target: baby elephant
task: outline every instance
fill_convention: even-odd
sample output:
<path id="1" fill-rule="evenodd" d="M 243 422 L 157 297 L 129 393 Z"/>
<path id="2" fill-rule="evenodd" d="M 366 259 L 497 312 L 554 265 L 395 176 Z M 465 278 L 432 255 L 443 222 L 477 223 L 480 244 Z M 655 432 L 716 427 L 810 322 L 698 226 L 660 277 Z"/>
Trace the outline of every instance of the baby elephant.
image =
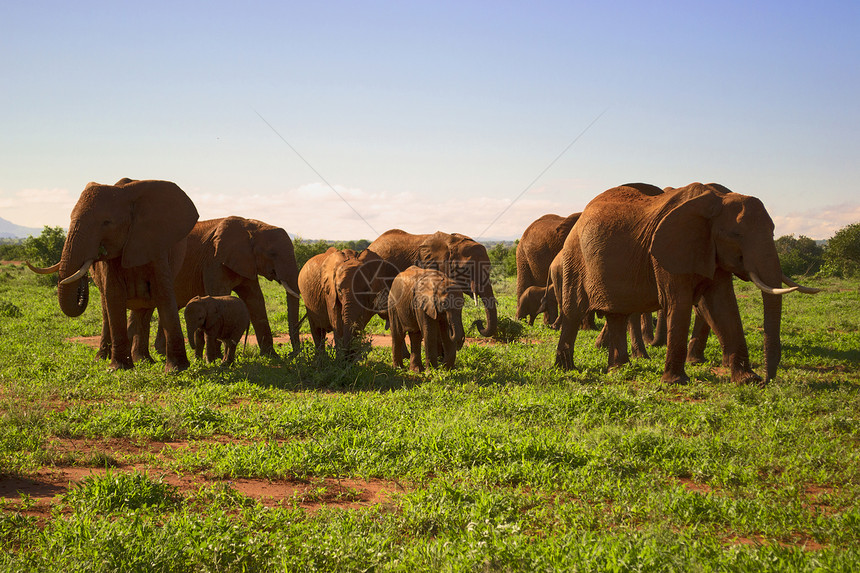
<path id="1" fill-rule="evenodd" d="M 421 358 L 421 344 L 423 339 L 428 362 L 435 368 L 438 364 L 438 354 L 441 346 L 445 367 L 453 368 L 457 349 L 461 347 L 465 339 L 462 320 L 463 294 L 454 281 L 438 270 L 426 269 L 412 266 L 396 276 L 389 291 L 388 308 L 392 341 L 393 364 L 400 369 L 403 365 L 405 335 L 410 335 L 410 368 L 415 371 L 423 371 L 424 367 Z"/>
<path id="2" fill-rule="evenodd" d="M 206 362 L 214 362 L 220 356 L 220 342 L 224 342 L 225 350 L 221 365 L 229 365 L 234 361 L 236 348 L 242 336 L 249 328 L 250 318 L 246 305 L 241 299 L 231 296 L 195 296 L 186 305 L 184 311 L 190 346 L 195 350 L 198 360 L 203 356 L 205 334 Z"/>
<path id="3" fill-rule="evenodd" d="M 548 325 L 552 325 L 558 317 L 558 306 L 555 296 L 555 290 L 547 287 L 531 286 L 523 292 L 518 301 L 516 319 L 519 320 L 528 317 L 530 326 L 533 325 L 535 319 L 538 314 L 544 313 L 544 323 Z"/>

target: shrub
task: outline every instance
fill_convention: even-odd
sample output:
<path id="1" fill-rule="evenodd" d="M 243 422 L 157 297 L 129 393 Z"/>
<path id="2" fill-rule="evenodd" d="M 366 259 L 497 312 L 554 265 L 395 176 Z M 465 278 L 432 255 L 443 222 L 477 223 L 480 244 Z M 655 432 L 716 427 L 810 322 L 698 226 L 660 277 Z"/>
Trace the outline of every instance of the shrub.
<path id="1" fill-rule="evenodd" d="M 860 223 L 854 223 L 842 228 L 829 239 L 824 255 L 823 273 L 843 277 L 853 277 L 860 273 Z"/>
<path id="2" fill-rule="evenodd" d="M 793 234 L 780 237 L 775 242 L 783 273 L 789 276 L 815 274 L 820 270 L 823 262 L 824 249 L 812 239 L 802 235 L 795 239 Z"/>
<path id="3" fill-rule="evenodd" d="M 25 258 L 35 265 L 46 267 L 57 263 L 60 259 L 66 236 L 62 227 L 55 227 L 45 226 L 41 234 L 37 237 L 28 237 L 23 243 Z"/>

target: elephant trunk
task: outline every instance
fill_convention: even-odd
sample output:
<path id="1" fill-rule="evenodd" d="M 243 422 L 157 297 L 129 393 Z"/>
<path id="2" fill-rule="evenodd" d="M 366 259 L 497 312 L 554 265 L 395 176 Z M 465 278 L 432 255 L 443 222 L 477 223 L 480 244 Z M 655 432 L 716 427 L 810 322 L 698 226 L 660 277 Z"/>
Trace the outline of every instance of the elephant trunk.
<path id="1" fill-rule="evenodd" d="M 87 271 L 94 261 L 98 252 L 98 243 L 90 240 L 81 228 L 79 223 L 73 220 L 65 242 L 57 270 L 59 279 L 58 290 L 58 302 L 63 313 L 70 317 L 80 316 L 87 308 L 89 300 L 89 291 Z"/>
<path id="2" fill-rule="evenodd" d="M 767 263 L 756 267 L 762 271 L 760 275 L 751 271 L 750 278 L 762 292 L 763 310 L 765 378 L 766 383 L 774 379 L 781 359 L 781 345 L 780 332 L 782 305 L 782 295 L 797 290 L 797 286 L 787 289 L 778 288 L 782 283 L 783 274 L 780 269 L 779 260 L 774 251 L 773 257 L 766 257 Z"/>
<path id="3" fill-rule="evenodd" d="M 781 358 L 781 350 L 780 329 L 782 305 L 782 296 L 762 293 L 764 313 L 764 354 L 766 377 L 765 382 L 768 382 L 774 378 Z"/>
<path id="4" fill-rule="evenodd" d="M 497 317 L 496 298 L 492 295 L 492 291 L 490 288 L 490 296 L 481 295 L 481 299 L 484 304 L 487 322 L 486 329 L 481 320 L 475 321 L 475 325 L 482 336 L 491 337 L 496 334 L 498 322 Z"/>
<path id="5" fill-rule="evenodd" d="M 86 310 L 89 300 L 89 278 L 85 276 L 77 280 L 66 284 L 58 284 L 58 299 L 60 307 L 63 313 L 70 317 L 75 317 L 79 316 Z"/>
<path id="6" fill-rule="evenodd" d="M 462 321 L 462 309 L 449 309 L 447 312 L 449 336 L 455 344 L 457 349 L 461 349 L 465 341 L 465 333 Z"/>

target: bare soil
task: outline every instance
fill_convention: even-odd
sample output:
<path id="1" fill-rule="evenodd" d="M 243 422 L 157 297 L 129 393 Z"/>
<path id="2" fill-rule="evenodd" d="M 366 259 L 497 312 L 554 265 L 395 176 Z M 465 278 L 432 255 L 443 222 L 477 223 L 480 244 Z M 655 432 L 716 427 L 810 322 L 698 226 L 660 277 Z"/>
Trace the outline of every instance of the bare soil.
<path id="1" fill-rule="evenodd" d="M 175 486 L 184 497 L 189 498 L 202 487 L 223 484 L 267 506 L 298 507 L 312 512 L 324 506 L 356 509 L 386 503 L 390 494 L 405 487 L 394 481 L 323 478 L 305 479 L 297 477 L 277 480 L 244 478 L 230 479 L 219 478 L 200 473 L 182 474 L 165 470 L 168 459 L 165 449 L 172 450 L 197 447 L 201 442 L 190 444 L 186 442 L 150 442 L 142 444 L 131 440 L 115 439 L 97 440 L 75 439 L 53 440 L 49 447 L 57 453 L 103 453 L 116 460 L 116 467 L 85 467 L 74 465 L 61 465 L 45 466 L 28 476 L 4 476 L 0 481 L 0 500 L 5 501 L 5 510 L 14 510 L 43 519 L 50 517 L 53 506 L 61 501 L 63 495 L 90 476 L 101 476 L 109 472 L 141 472 Z M 144 455 L 147 463 L 135 462 Z"/>

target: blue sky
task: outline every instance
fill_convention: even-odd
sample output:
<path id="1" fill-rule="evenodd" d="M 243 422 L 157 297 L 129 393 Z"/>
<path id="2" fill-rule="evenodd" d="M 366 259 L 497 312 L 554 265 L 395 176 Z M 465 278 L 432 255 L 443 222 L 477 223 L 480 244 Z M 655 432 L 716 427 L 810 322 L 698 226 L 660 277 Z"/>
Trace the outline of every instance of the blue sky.
<path id="1" fill-rule="evenodd" d="M 68 225 L 69 213 L 87 181 L 112 182 L 123 177 L 175 180 L 193 199 L 203 219 L 238 214 L 282 226 L 295 238 L 370 239 L 395 226 L 412 232 L 455 231 L 482 238 L 515 238 L 542 213 L 575 213 L 603 189 L 640 180 L 663 187 L 714 181 L 763 200 L 776 224 L 776 233 L 826 238 L 846 224 L 860 221 L 860 8 L 859 2 L 311 2 L 41 2 L 37 0 L 0 7 L 0 217 L 25 226 Z"/>

